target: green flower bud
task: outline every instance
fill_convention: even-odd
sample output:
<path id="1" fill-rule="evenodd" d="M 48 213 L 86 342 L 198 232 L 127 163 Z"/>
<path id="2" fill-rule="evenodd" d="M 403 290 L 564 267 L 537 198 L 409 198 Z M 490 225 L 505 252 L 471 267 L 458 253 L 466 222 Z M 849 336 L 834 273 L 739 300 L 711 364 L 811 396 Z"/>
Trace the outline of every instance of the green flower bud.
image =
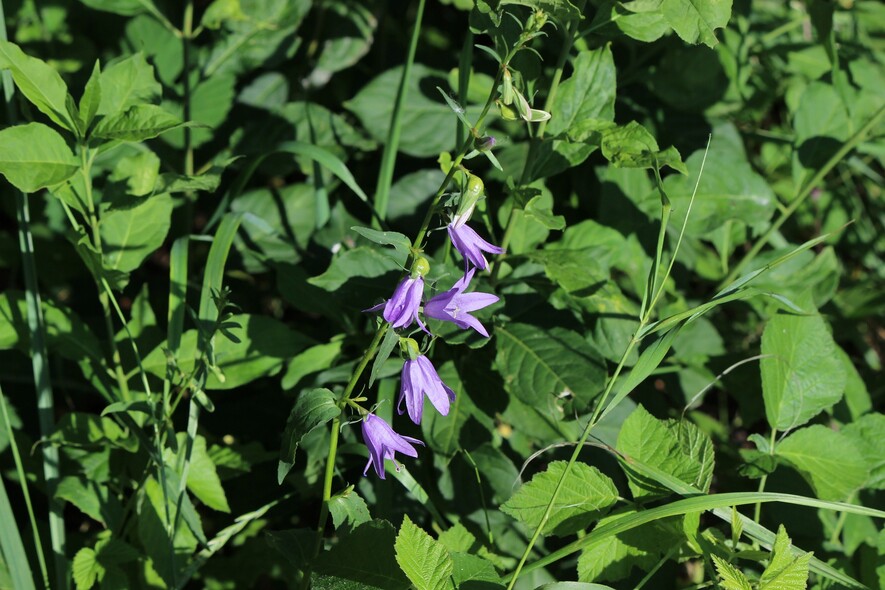
<path id="1" fill-rule="evenodd" d="M 483 152 L 487 151 L 491 149 L 495 146 L 496 142 L 495 137 L 491 136 L 486 136 L 482 137 L 476 137 L 474 140 L 474 148 L 478 151 Z"/>
<path id="2" fill-rule="evenodd" d="M 420 356 L 420 349 L 417 341 L 411 338 L 406 338 L 400 337 L 399 343 L 402 354 L 413 360 Z"/>
<path id="3" fill-rule="evenodd" d="M 418 257 L 414 262 L 412 266 L 411 273 L 412 278 L 423 277 L 429 272 L 430 268 L 430 264 L 428 260 L 424 257 Z"/>
<path id="4" fill-rule="evenodd" d="M 461 197 L 454 221 L 458 226 L 470 218 L 478 200 L 481 198 L 484 192 L 484 184 L 481 178 L 469 173 L 465 190 L 462 192 Z"/>
<path id="5" fill-rule="evenodd" d="M 513 103 L 513 91 L 512 78 L 508 68 L 505 65 L 502 78 L 502 93 L 501 100 L 505 106 Z"/>

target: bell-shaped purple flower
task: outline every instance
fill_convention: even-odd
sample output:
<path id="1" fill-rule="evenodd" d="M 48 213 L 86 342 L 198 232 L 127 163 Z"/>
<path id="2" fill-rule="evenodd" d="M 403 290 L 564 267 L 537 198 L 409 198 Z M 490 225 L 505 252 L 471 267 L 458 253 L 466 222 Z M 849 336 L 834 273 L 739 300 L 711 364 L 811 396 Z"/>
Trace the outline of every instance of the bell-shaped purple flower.
<path id="1" fill-rule="evenodd" d="M 450 290 L 435 296 L 424 305 L 424 315 L 435 319 L 452 322 L 462 329 L 472 328 L 485 337 L 490 336 L 485 328 L 470 312 L 484 308 L 498 301 L 498 297 L 492 294 L 484 293 L 464 293 L 476 270 L 470 269 Z"/>
<path id="2" fill-rule="evenodd" d="M 406 360 L 403 366 L 401 377 L 401 389 L 398 408 L 399 414 L 403 413 L 402 405 L 405 401 L 409 416 L 415 424 L 419 424 L 423 415 L 424 395 L 426 394 L 435 408 L 444 416 L 448 414 L 451 402 L 456 398 L 453 390 L 443 383 L 432 364 L 426 356 L 420 355 L 413 359 Z"/>
<path id="3" fill-rule="evenodd" d="M 479 236 L 477 232 L 467 225 L 459 220 L 456 220 L 448 225 L 447 230 L 453 245 L 461 254 L 465 260 L 465 266 L 471 264 L 482 271 L 488 268 L 488 262 L 482 252 L 494 254 L 500 254 L 504 252 L 503 248 L 493 245 Z"/>
<path id="4" fill-rule="evenodd" d="M 383 308 L 382 316 L 386 321 L 390 322 L 393 328 L 404 328 L 410 326 L 412 322 L 417 321 L 423 328 L 423 324 L 418 317 L 418 313 L 424 288 L 424 282 L 421 276 L 404 278 L 395 289 L 392 297 L 385 302 L 363 311 L 376 311 Z"/>
<path id="5" fill-rule="evenodd" d="M 374 466 L 375 471 L 381 479 L 385 479 L 385 472 L 384 461 L 388 459 L 393 460 L 398 472 L 399 468 L 395 460 L 395 451 L 410 457 L 417 457 L 417 450 L 411 445 L 415 444 L 424 445 L 421 441 L 413 438 L 397 434 L 387 422 L 375 415 L 370 413 L 366 417 L 362 424 L 362 432 L 365 443 L 369 451 L 369 459 L 364 470 L 364 475 L 366 475 L 370 466 Z"/>

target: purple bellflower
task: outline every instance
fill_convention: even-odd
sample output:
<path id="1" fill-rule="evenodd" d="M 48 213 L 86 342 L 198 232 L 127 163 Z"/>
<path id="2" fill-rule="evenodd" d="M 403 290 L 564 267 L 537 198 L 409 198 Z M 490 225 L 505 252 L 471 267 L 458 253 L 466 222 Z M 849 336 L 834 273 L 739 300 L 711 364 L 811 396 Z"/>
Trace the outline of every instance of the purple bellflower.
<path id="1" fill-rule="evenodd" d="M 488 262 L 482 252 L 494 254 L 502 254 L 504 249 L 490 243 L 479 236 L 478 233 L 461 220 L 455 220 L 447 226 L 448 233 L 453 245 L 461 254 L 465 261 L 465 267 L 471 264 L 482 271 L 488 268 Z"/>
<path id="2" fill-rule="evenodd" d="M 464 293 L 477 269 L 469 270 L 451 289 L 432 298 L 424 305 L 424 315 L 438 320 L 454 322 L 461 329 L 472 328 L 485 337 L 490 337 L 484 326 L 474 317 L 469 313 L 486 307 L 498 301 L 498 297 L 492 294 L 484 293 Z"/>
<path id="3" fill-rule="evenodd" d="M 410 457 L 417 457 L 417 451 L 412 444 L 424 445 L 421 441 L 413 438 L 397 434 L 387 422 L 370 412 L 362 423 L 362 434 L 370 456 L 364 471 L 365 476 L 370 466 L 374 466 L 375 471 L 381 479 L 385 479 L 385 470 L 384 463 L 386 459 L 393 460 L 398 472 L 400 467 L 396 463 L 394 455 L 398 452 Z"/>
<path id="4" fill-rule="evenodd" d="M 405 328 L 411 325 L 414 320 L 423 328 L 423 324 L 418 317 L 418 313 L 424 288 L 424 282 L 421 276 L 404 278 L 396 288 L 391 298 L 385 302 L 363 311 L 376 311 L 383 308 L 382 316 L 386 321 L 390 322 L 393 328 Z"/>
<path id="5" fill-rule="evenodd" d="M 401 377 L 401 390 L 399 400 L 398 413 L 403 414 L 402 405 L 405 401 L 409 416 L 415 424 L 420 424 L 424 402 L 424 395 L 426 394 L 435 408 L 444 416 L 448 414 L 451 402 L 456 398 L 453 390 L 443 383 L 432 364 L 426 356 L 420 355 L 413 359 L 406 360 L 403 366 Z"/>

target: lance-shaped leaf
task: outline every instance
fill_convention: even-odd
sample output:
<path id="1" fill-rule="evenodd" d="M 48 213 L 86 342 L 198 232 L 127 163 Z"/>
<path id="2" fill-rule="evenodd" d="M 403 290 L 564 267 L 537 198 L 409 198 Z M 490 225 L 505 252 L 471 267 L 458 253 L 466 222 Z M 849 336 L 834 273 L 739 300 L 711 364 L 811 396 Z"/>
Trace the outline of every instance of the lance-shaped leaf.
<path id="1" fill-rule="evenodd" d="M 25 125 L 14 126 L 0 131 L 0 172 L 10 183 L 23 192 L 31 193 L 46 187 L 61 183 L 75 174 L 79 165 L 71 150 L 60 135 L 50 127 L 39 123 L 30 123 Z"/>
<path id="2" fill-rule="evenodd" d="M 178 127 L 184 124 L 181 120 L 155 105 L 141 104 L 129 107 L 126 111 L 105 117 L 97 124 L 91 137 L 102 139 L 138 142 L 153 138 L 165 132 Z"/>
<path id="3" fill-rule="evenodd" d="M 12 74 L 15 84 L 19 90 L 35 107 L 46 115 L 55 123 L 70 130 L 75 129 L 69 119 L 66 103 L 68 94 L 66 85 L 57 71 L 41 60 L 27 55 L 15 44 L 7 41 L 0 41 L 0 69 L 9 69 Z"/>
<path id="4" fill-rule="evenodd" d="M 283 436 L 278 469 L 278 479 L 281 483 L 293 465 L 296 451 L 304 436 L 313 430 L 340 415 L 341 411 L 336 402 L 334 392 L 324 388 L 318 388 L 301 394 L 292 409 L 289 416 Z"/>

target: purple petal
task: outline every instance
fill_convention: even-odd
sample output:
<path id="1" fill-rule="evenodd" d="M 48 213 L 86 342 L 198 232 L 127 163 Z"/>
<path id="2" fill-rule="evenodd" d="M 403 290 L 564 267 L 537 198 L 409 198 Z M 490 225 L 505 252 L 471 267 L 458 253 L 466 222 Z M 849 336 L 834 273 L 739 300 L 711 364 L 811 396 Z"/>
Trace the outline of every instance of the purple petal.
<path id="1" fill-rule="evenodd" d="M 495 303 L 499 300 L 498 296 L 492 294 L 477 292 L 465 294 L 460 296 L 457 303 L 461 311 L 468 312 L 477 311 Z"/>
<path id="2" fill-rule="evenodd" d="M 489 334 L 483 325 L 473 316 L 466 313 L 459 317 L 459 326 L 463 328 L 470 327 L 477 331 L 481 335 L 488 338 Z"/>

